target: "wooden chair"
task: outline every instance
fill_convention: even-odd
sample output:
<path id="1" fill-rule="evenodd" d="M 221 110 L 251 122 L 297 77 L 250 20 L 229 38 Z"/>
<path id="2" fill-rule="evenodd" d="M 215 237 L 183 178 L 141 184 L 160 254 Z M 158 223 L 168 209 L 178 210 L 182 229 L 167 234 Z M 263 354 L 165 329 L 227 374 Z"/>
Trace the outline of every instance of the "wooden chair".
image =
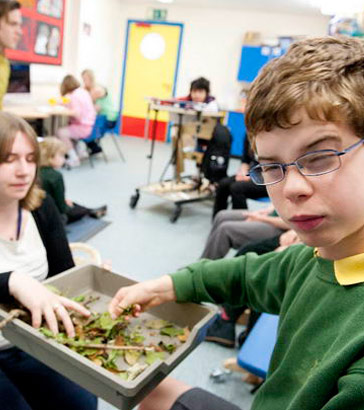
<path id="1" fill-rule="evenodd" d="M 98 250 L 87 244 L 79 242 L 74 242 L 69 245 L 71 250 L 74 261 L 76 266 L 79 266 L 91 263 L 101 266 L 102 262 L 101 255 Z"/>

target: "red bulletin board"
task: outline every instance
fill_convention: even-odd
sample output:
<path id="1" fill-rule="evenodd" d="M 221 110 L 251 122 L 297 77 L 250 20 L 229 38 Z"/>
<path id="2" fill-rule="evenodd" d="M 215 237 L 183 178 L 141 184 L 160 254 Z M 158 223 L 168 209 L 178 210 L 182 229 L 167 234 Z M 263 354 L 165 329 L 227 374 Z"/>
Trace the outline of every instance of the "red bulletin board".
<path id="1" fill-rule="evenodd" d="M 23 35 L 16 49 L 12 50 L 6 50 L 6 56 L 11 60 L 33 63 L 39 63 L 57 65 L 62 65 L 62 59 L 65 4 L 66 0 L 20 0 L 23 20 Z"/>

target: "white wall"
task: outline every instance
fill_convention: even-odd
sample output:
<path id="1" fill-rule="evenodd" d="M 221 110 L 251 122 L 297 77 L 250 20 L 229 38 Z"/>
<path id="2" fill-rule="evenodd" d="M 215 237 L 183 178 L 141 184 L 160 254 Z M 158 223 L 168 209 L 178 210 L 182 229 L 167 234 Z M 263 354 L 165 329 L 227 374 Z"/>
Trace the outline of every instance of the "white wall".
<path id="1" fill-rule="evenodd" d="M 217 8 L 184 7 L 176 5 L 161 5 L 162 8 L 168 8 L 168 21 L 184 23 L 184 34 L 177 89 L 177 95 L 184 95 L 188 90 L 190 81 L 199 76 L 205 76 L 211 80 L 213 94 L 225 105 L 236 106 L 240 87 L 236 79 L 243 36 L 246 31 L 260 31 L 264 37 L 271 37 L 287 35 L 326 35 L 328 17 L 312 15 L 273 13 L 240 9 L 228 10 Z M 97 80 L 105 85 L 111 90 L 115 100 L 119 99 L 126 27 L 128 19 L 146 19 L 148 7 L 158 7 L 155 2 L 136 4 L 131 0 L 67 0 L 66 26 L 64 50 L 64 63 L 62 67 L 36 67 L 32 70 L 35 93 L 39 90 L 57 90 L 58 82 L 66 71 L 78 75 L 85 68 L 92 68 L 97 75 Z M 83 23 L 91 24 L 91 35 L 87 36 L 83 30 Z"/>

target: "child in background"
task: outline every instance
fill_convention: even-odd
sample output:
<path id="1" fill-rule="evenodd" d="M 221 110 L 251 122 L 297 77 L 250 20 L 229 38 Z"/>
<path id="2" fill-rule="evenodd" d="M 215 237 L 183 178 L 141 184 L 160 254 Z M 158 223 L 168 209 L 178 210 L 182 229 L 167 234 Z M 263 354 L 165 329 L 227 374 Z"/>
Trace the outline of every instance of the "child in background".
<path id="1" fill-rule="evenodd" d="M 188 266 L 173 274 L 120 289 L 110 304 L 110 312 L 116 317 L 129 305 L 136 304 L 135 313 L 168 301 L 228 303 L 234 306 L 248 305 L 257 311 L 279 315 L 278 335 L 266 380 L 256 394 L 251 410 L 329 410 L 364 409 L 364 187 L 363 183 L 364 163 L 364 43 L 357 39 L 343 36 L 305 39 L 292 45 L 285 55 L 266 64 L 253 83 L 249 92 L 245 119 L 249 138 L 257 154 L 258 164 L 249 171 L 255 184 L 266 186 L 274 207 L 282 219 L 297 232 L 304 245 L 294 245 L 281 252 L 272 252 L 259 256 L 252 252 L 240 257 L 215 261 L 204 260 Z M 222 410 L 236 410 L 240 408 L 208 392 L 172 379 L 165 379 L 141 404 L 138 410 Z"/>
<path id="2" fill-rule="evenodd" d="M 63 143 L 58 139 L 54 137 L 46 137 L 40 144 L 41 159 L 40 164 L 40 179 L 42 187 L 53 199 L 65 223 L 72 223 L 88 215 L 94 218 L 102 218 L 106 213 L 107 209 L 106 205 L 94 209 L 85 207 L 69 200 L 65 198 L 65 189 L 63 175 L 58 171 L 63 165 L 65 161 L 65 157 L 66 149 Z"/>
<path id="3" fill-rule="evenodd" d="M 69 96 L 70 101 L 67 105 L 69 109 L 73 111 L 73 115 L 70 119 L 68 126 L 57 129 L 57 137 L 61 139 L 66 146 L 68 158 L 67 163 L 70 167 L 74 167 L 80 165 L 80 159 L 76 153 L 74 143 L 90 136 L 96 119 L 96 113 L 90 94 L 84 89 L 80 85 L 79 81 L 72 75 L 67 75 L 64 78 L 60 87 L 61 96 Z"/>
<path id="4" fill-rule="evenodd" d="M 185 97 L 178 98 L 178 100 L 183 101 L 190 101 L 196 103 L 202 103 L 206 104 L 203 111 L 207 111 L 218 112 L 218 106 L 215 97 L 210 95 L 210 81 L 203 77 L 200 77 L 191 82 L 189 95 Z"/>
<path id="5" fill-rule="evenodd" d="M 84 87 L 90 94 L 92 90 L 96 85 L 95 75 L 93 71 L 94 70 L 89 69 L 84 69 L 81 74 L 83 82 Z"/>
<path id="6" fill-rule="evenodd" d="M 110 129 L 115 127 L 118 115 L 118 111 L 114 109 L 113 103 L 111 97 L 106 88 L 100 85 L 95 85 L 90 92 L 92 99 L 94 102 L 96 110 L 98 114 L 106 116 L 107 122 L 107 128 Z"/>

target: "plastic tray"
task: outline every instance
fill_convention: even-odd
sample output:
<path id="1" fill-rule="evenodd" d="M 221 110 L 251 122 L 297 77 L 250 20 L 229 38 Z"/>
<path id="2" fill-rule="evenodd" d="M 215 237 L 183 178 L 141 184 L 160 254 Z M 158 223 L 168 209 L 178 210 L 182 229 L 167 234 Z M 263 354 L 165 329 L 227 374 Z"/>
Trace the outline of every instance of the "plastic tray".
<path id="1" fill-rule="evenodd" d="M 135 406 L 187 356 L 204 338 L 209 325 L 213 320 L 216 313 L 215 308 L 191 303 L 178 304 L 173 301 L 149 310 L 148 315 L 169 321 L 179 326 L 184 327 L 188 326 L 191 332 L 187 341 L 179 346 L 173 354 L 163 361 L 157 360 L 135 379 L 129 382 L 123 380 L 107 370 L 102 368 L 68 348 L 44 336 L 40 332 L 18 319 L 8 324 L 3 330 L 3 335 L 15 345 L 96 395 L 102 398 L 121 410 L 130 410 Z M 111 298 L 120 287 L 130 285 L 136 282 L 120 275 L 116 274 L 93 265 L 87 265 L 80 267 L 73 268 L 44 282 L 53 285 L 70 297 L 89 293 L 96 294 L 100 296 L 96 310 L 105 311 Z M 7 317 L 8 310 L 4 305 L 0 305 L 0 317 Z M 95 305 L 91 305 L 93 310 Z"/>

